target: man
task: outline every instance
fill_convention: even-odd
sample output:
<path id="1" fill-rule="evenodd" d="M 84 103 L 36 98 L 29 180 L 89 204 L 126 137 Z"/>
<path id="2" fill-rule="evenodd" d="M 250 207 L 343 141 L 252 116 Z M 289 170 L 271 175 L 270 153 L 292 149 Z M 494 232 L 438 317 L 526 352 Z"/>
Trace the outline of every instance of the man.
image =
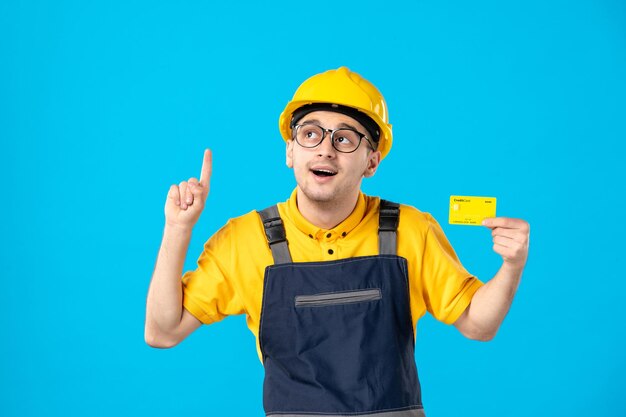
<path id="1" fill-rule="evenodd" d="M 424 415 L 414 358 L 415 325 L 426 310 L 445 323 L 454 324 L 465 337 L 486 341 L 494 337 L 509 308 L 520 281 L 528 253 L 529 225 L 521 219 L 489 218 L 484 224 L 492 230 L 495 251 L 503 257 L 503 265 L 493 279 L 484 284 L 464 269 L 434 217 L 415 208 L 365 196 L 360 190 L 362 178 L 373 176 L 391 147 L 392 133 L 383 96 L 371 83 L 344 67 L 310 77 L 298 89 L 278 121 L 286 146 L 286 163 L 294 170 L 297 186 L 288 202 L 232 219 L 207 242 L 196 269 L 180 278 L 191 232 L 205 205 L 211 173 L 211 153 L 205 150 L 200 180 L 192 178 L 170 188 L 165 207 L 166 226 L 147 300 L 145 339 L 150 346 L 172 348 L 202 324 L 211 324 L 231 314 L 246 314 L 248 326 L 257 339 L 257 351 L 265 368 L 264 407 L 267 415 L 300 416 L 357 415 L 396 417 Z"/>

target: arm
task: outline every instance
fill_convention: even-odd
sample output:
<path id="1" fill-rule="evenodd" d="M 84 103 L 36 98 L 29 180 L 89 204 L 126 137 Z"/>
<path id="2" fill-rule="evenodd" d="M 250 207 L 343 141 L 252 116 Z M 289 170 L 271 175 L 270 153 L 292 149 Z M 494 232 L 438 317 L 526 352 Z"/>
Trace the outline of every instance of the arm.
<path id="1" fill-rule="evenodd" d="M 180 229 L 170 226 L 166 226 L 164 231 L 163 238 L 159 253 L 148 292 L 146 309 L 145 338 L 146 343 L 153 347 L 167 348 L 172 347 L 179 343 L 201 325 L 200 321 L 183 308 L 182 284 L 180 279 L 187 250 L 191 235 L 191 231 Z"/>
<path id="2" fill-rule="evenodd" d="M 181 275 L 193 227 L 197 221 L 203 209 L 209 190 L 209 180 L 211 173 L 211 154 L 209 150 L 205 151 L 200 181 L 193 178 L 186 182 L 181 182 L 179 186 L 171 185 L 165 205 L 166 223 L 162 242 L 148 292 L 146 305 L 145 340 L 148 345 L 155 347 L 167 348 L 175 346 L 201 325 L 200 321 L 183 308 L 183 299 Z"/>
<path id="3" fill-rule="evenodd" d="M 519 285 L 528 254 L 530 228 L 528 223 L 520 219 L 515 219 L 500 217 L 485 220 L 484 225 L 492 229 L 493 243 L 493 250 L 502 256 L 503 264 L 495 276 L 475 293 L 469 306 L 454 324 L 457 329 L 465 336 L 471 339 L 486 341 L 493 339 L 510 308 L 515 294 Z"/>

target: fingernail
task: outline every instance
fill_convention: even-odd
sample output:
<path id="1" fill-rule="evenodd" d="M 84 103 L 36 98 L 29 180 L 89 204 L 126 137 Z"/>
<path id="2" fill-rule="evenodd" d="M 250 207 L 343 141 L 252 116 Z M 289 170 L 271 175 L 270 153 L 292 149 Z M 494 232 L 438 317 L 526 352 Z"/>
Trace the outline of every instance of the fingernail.
<path id="1" fill-rule="evenodd" d="M 176 200 L 175 203 L 177 206 L 180 206 L 180 201 L 178 200 Z"/>
<path id="2" fill-rule="evenodd" d="M 186 202 L 187 204 L 191 204 L 192 202 L 191 198 L 187 198 Z"/>
<path id="3" fill-rule="evenodd" d="M 486 219 L 482 221 L 482 225 L 488 225 L 488 220 Z"/>

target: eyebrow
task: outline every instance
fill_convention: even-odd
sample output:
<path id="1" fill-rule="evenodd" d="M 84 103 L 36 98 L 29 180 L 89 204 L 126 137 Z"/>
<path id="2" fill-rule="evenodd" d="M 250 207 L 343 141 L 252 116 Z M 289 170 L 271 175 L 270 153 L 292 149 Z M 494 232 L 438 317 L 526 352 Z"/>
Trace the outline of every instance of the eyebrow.
<path id="1" fill-rule="evenodd" d="M 343 122 L 338 124 L 338 128 L 347 128 L 360 132 L 355 126 L 345 123 L 344 124 Z M 321 123 L 319 120 L 315 119 L 311 119 L 303 122 L 302 124 L 316 124 L 320 125 Z"/>

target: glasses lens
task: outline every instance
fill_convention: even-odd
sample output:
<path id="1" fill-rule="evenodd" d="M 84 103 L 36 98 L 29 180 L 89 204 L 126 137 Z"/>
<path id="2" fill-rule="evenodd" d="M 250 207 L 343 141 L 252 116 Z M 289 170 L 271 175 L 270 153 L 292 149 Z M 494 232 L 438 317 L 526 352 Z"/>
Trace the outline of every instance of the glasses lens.
<path id="1" fill-rule="evenodd" d="M 334 132 L 334 145 L 336 149 L 342 152 L 351 152 L 355 150 L 359 145 L 360 141 L 360 135 L 356 132 L 352 130 L 346 129 L 340 129 Z"/>
<path id="2" fill-rule="evenodd" d="M 324 133 L 321 127 L 311 124 L 306 125 L 300 125 L 296 133 L 296 139 L 299 144 L 304 147 L 314 147 L 318 145 L 322 139 Z"/>

